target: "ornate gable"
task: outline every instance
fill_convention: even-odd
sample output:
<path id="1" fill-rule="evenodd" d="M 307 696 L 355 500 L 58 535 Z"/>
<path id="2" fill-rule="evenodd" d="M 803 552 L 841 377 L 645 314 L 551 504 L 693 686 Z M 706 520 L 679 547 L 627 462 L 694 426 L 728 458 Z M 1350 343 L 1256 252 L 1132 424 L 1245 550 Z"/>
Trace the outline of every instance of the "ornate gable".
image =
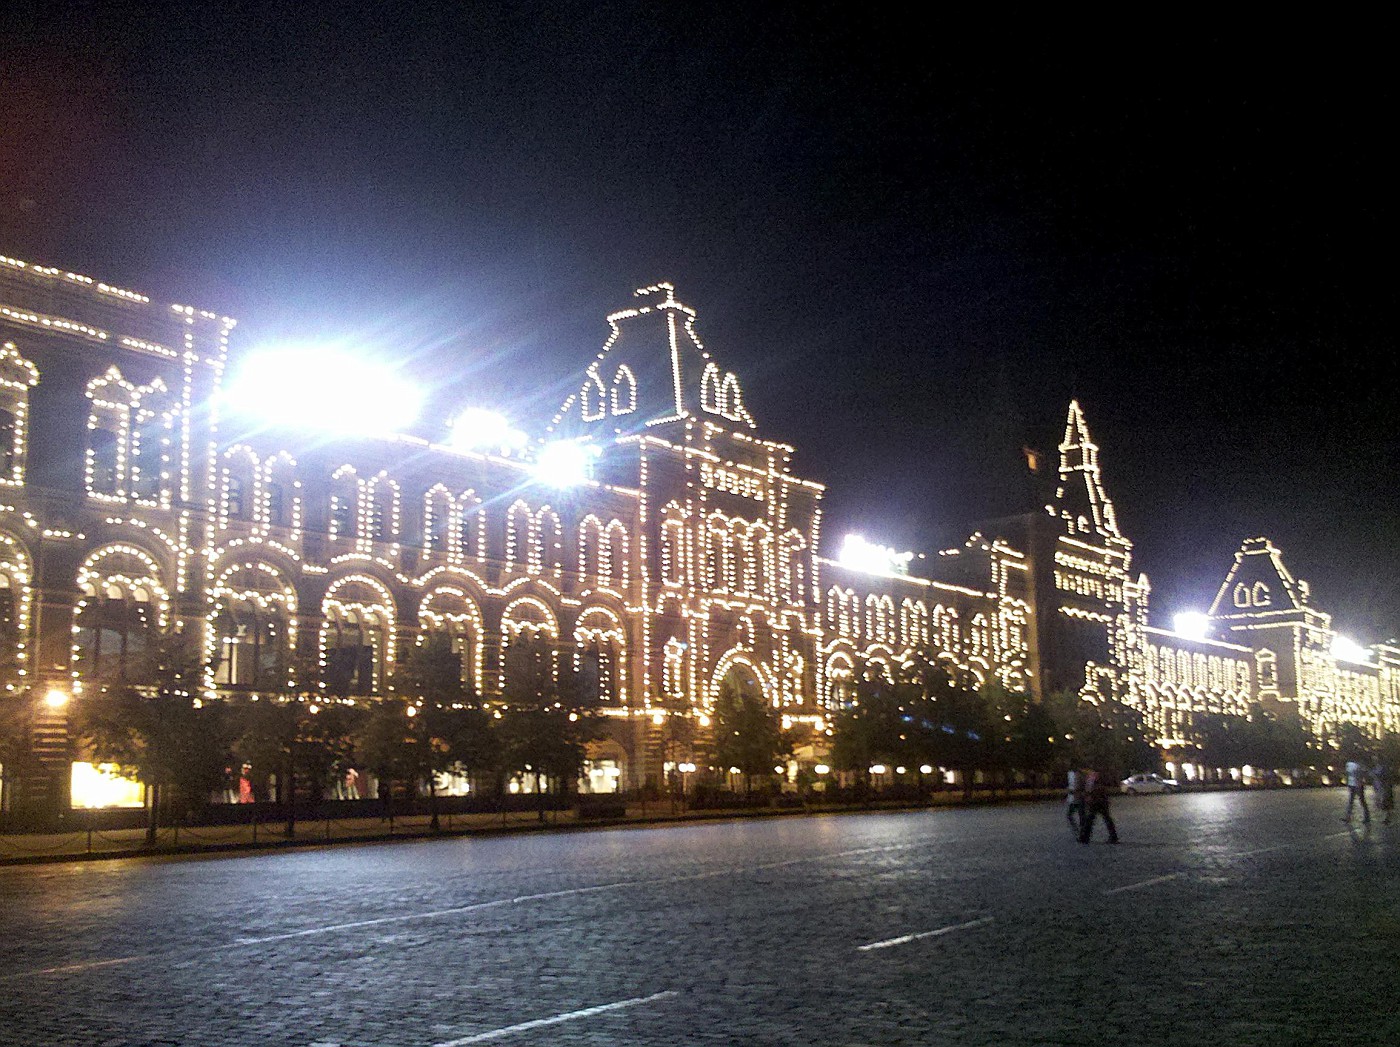
<path id="1" fill-rule="evenodd" d="M 1248 616 L 1264 613 L 1302 610 L 1307 606 L 1308 592 L 1306 583 L 1294 578 L 1283 563 L 1280 550 L 1265 536 L 1245 539 L 1210 608 L 1209 616 L 1225 618 Z"/>
<path id="2" fill-rule="evenodd" d="M 696 312 L 676 300 L 672 284 L 658 283 L 633 292 L 642 304 L 609 315 L 610 336 L 585 372 L 579 389 L 565 400 L 550 425 L 549 432 L 562 435 L 604 434 L 608 436 L 639 431 L 650 425 L 685 417 L 707 415 L 752 429 L 755 424 L 745 405 L 739 381 L 732 372 L 723 371 L 704 346 L 695 330 Z"/>

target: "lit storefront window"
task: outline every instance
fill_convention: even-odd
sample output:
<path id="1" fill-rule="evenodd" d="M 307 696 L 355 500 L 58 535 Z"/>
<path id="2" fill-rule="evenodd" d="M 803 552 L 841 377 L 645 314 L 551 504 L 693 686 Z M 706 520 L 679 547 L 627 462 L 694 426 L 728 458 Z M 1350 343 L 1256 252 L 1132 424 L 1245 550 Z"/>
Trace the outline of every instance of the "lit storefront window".
<path id="1" fill-rule="evenodd" d="M 99 765 L 83 762 L 74 762 L 71 771 L 71 785 L 72 807 L 76 809 L 139 808 L 144 806 L 144 786 L 139 782 L 119 776 L 116 766 L 105 764 Z"/>
<path id="2" fill-rule="evenodd" d="M 604 760 L 585 761 L 583 777 L 587 793 L 617 793 L 620 787 L 621 769 L 616 760 L 604 759 Z"/>

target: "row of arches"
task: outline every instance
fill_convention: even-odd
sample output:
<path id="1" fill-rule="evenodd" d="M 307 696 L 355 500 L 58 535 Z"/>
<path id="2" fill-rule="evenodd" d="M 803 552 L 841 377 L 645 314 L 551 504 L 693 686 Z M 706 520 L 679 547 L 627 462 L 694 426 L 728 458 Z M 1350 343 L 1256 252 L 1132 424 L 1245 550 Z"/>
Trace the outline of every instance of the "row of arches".
<path id="1" fill-rule="evenodd" d="M 858 671 L 866 673 L 869 680 L 872 673 L 891 684 L 908 677 L 918 663 L 909 649 L 897 650 L 877 643 L 859 651 L 850 645 L 837 642 L 827 651 L 822 667 L 822 684 L 821 701 L 827 709 L 837 710 L 848 707 L 854 699 Z M 1026 690 L 1028 681 L 1019 663 L 996 668 L 981 656 L 960 658 L 945 650 L 937 655 L 936 661 L 954 679 L 978 689 L 993 680 L 1012 691 L 1019 692 Z"/>
<path id="2" fill-rule="evenodd" d="M 765 522 L 733 517 L 717 511 L 697 521 L 675 501 L 663 509 L 661 528 L 661 572 L 664 583 L 679 587 L 697 587 L 741 596 L 774 598 L 797 605 L 806 602 L 808 540 L 794 528 L 776 537 Z"/>
<path id="3" fill-rule="evenodd" d="M 353 466 L 342 465 L 331 477 L 327 526 L 331 540 L 354 541 L 357 548 L 375 542 L 420 542 L 425 555 L 452 563 L 489 559 L 488 517 L 482 497 L 473 489 L 455 491 L 438 482 L 424 494 L 421 533 L 410 534 L 406 523 L 402 486 L 385 472 L 361 476 Z M 302 529 L 304 516 L 301 482 L 296 478 L 296 460 L 283 452 L 262 460 L 249 448 L 239 444 L 222 455 L 219 500 L 220 524 L 226 528 L 238 520 L 265 530 L 272 527 Z M 518 498 L 505 511 L 504 562 L 532 573 L 560 576 L 572 558 L 565 555 L 564 530 L 559 515 L 549 504 L 535 508 Z M 575 546 L 578 573 L 607 589 L 624 586 L 631 566 L 631 535 L 622 520 L 589 514 L 579 524 Z"/>
<path id="4" fill-rule="evenodd" d="M 983 611 L 974 612 L 964 628 L 957 608 L 936 604 L 931 613 L 924 601 L 907 597 L 901 599 L 897 609 L 893 597 L 887 594 L 867 594 L 863 600 L 853 589 L 834 586 L 827 590 L 824 609 L 826 629 L 850 641 L 901 646 L 916 649 L 931 646 L 941 651 L 992 660 L 997 653 L 990 617 Z M 1019 651 L 1025 642 L 1020 621 L 1014 621 L 1004 630 L 1003 645 L 1009 651 Z"/>
<path id="5" fill-rule="evenodd" d="M 1146 648 L 1151 681 L 1163 686 L 1181 686 L 1219 692 L 1230 690 L 1249 690 L 1251 671 L 1247 656 L 1231 657 L 1150 644 Z M 1261 685 L 1266 676 L 1270 679 L 1269 688 L 1278 686 L 1272 651 L 1261 651 L 1268 661 L 1260 660 Z"/>
<path id="6" fill-rule="evenodd" d="M 388 584 L 369 573 L 350 573 L 331 581 L 318 608 L 302 609 L 289 571 L 270 562 L 254 559 L 227 565 L 215 577 L 207 638 L 208 661 L 215 686 L 237 690 L 276 690 L 306 683 L 296 677 L 312 669 L 294 663 L 298 624 L 309 609 L 318 625 L 315 672 L 324 691 L 339 696 L 379 695 L 389 689 L 402 644 L 433 634 L 446 635 L 459 661 L 463 681 L 480 695 L 509 691 L 512 666 L 519 667 L 521 654 L 509 649 L 522 643 L 547 660 L 550 674 L 558 674 L 568 657 L 589 696 L 608 702 L 622 699 L 627 686 L 627 631 L 618 610 L 602 605 L 586 607 L 576 616 L 571 636 L 562 634 L 559 616 L 542 597 L 521 591 L 506 603 L 495 622 L 485 616 L 479 580 L 439 574 L 418 597 L 414 626 L 402 635 L 400 608 Z M 77 580 L 81 595 L 74 612 L 73 667 L 85 678 L 141 684 L 149 680 L 158 634 L 170 625 L 170 597 L 157 561 L 142 549 L 118 542 L 97 551 L 84 562 Z M 19 590 L 24 566 L 0 560 L 0 594 Z M 488 669 L 487 642 L 501 645 L 495 668 Z M 23 608 L 14 608 L 9 616 L 22 617 Z"/>

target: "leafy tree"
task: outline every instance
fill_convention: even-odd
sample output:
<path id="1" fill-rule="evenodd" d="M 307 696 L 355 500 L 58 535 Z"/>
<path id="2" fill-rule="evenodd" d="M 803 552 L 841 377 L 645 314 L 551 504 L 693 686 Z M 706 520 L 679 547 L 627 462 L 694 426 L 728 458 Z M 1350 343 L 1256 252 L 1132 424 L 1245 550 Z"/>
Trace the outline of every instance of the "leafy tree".
<path id="1" fill-rule="evenodd" d="M 791 755 L 778 714 L 751 688 L 737 684 L 731 676 L 721 682 L 714 709 L 715 759 L 722 768 L 737 767 L 744 777 L 746 794 L 751 794 L 754 777 L 771 777 L 776 762 Z"/>
<path id="2" fill-rule="evenodd" d="M 1058 755 L 1055 742 L 1056 725 L 1048 709 L 1029 694 L 1013 692 L 998 684 L 990 684 L 981 689 L 980 696 L 987 705 L 989 728 L 993 728 L 993 761 L 1004 773 L 1015 769 L 1035 777 L 1049 770 Z"/>
<path id="3" fill-rule="evenodd" d="M 1194 715 L 1191 735 L 1198 747 L 1198 761 L 1211 768 L 1228 768 L 1241 767 L 1250 761 L 1253 744 L 1248 718 L 1240 716 L 1212 713 Z"/>
<path id="4" fill-rule="evenodd" d="M 831 761 L 839 770 L 854 771 L 868 788 L 870 766 L 880 763 L 901 764 L 910 748 L 908 729 L 897 688 L 886 680 L 880 672 L 866 669 L 855 684 L 852 701 L 847 707 L 837 711 L 832 718 Z"/>
<path id="5" fill-rule="evenodd" d="M 1376 743 L 1359 725 L 1352 723 L 1338 723 L 1334 737 L 1339 756 L 1342 761 L 1354 760 L 1369 764 L 1375 759 Z"/>
<path id="6" fill-rule="evenodd" d="M 15 781 L 35 768 L 37 764 L 32 743 L 35 692 L 28 688 L 17 688 L 13 690 L 0 691 L 0 767 L 3 771 L 5 781 L 0 783 L 0 791 L 6 787 L 6 783 Z"/>
<path id="7" fill-rule="evenodd" d="M 958 770 L 962 777 L 964 794 L 970 795 L 976 771 L 989 766 L 991 720 L 987 702 L 978 692 L 935 665 L 930 668 L 912 713 L 912 721 L 917 730 L 916 752 L 920 761 Z"/>
<path id="8" fill-rule="evenodd" d="M 414 703 L 415 714 L 409 718 L 409 732 L 413 742 L 410 761 L 415 779 L 427 781 L 433 831 L 439 828 L 437 775 L 456 769 L 478 772 L 497 768 L 500 758 L 492 728 L 492 718 L 480 706 L 473 690 L 461 679 L 461 657 L 452 648 L 450 636 L 429 634 L 419 646 L 407 652 L 399 667 L 395 681 L 398 692 Z"/>
<path id="9" fill-rule="evenodd" d="M 598 735 L 595 715 L 597 710 L 596 687 L 593 694 L 567 658 L 555 674 L 547 641 L 540 635 L 520 635 L 506 649 L 505 711 L 500 726 L 503 768 L 533 775 L 538 802 L 538 817 L 544 822 L 546 815 L 544 784 L 553 780 L 561 791 L 567 791 L 580 775 L 586 755 L 586 745 Z"/>
<path id="10" fill-rule="evenodd" d="M 334 766 L 349 754 L 354 730 L 361 715 L 358 709 L 333 703 L 324 705 L 302 697 L 290 696 L 281 700 L 271 698 L 243 703 L 232 711 L 237 733 L 234 750 L 241 761 L 251 764 L 261 784 L 271 772 L 277 773 L 279 799 L 284 808 L 287 837 L 295 834 L 295 807 L 299 775 L 312 785 L 313 798 L 319 797 L 322 784 L 327 780 Z"/>
<path id="11" fill-rule="evenodd" d="M 1114 777 L 1121 777 L 1130 772 L 1158 766 L 1159 756 L 1141 713 L 1109 695 L 1085 698 L 1073 692 L 1062 691 L 1050 694 L 1044 699 L 1051 719 L 1057 726 L 1067 746 L 1070 765 L 1093 768 Z"/>
<path id="12" fill-rule="evenodd" d="M 389 697 L 372 702 L 353 736 L 354 750 L 357 758 L 379 780 L 390 814 L 392 810 L 394 783 L 415 783 L 421 767 L 418 733 L 409 710 L 413 709 L 416 717 L 417 707 L 403 698 Z"/>
<path id="13" fill-rule="evenodd" d="M 203 667 L 194 636 L 174 631 L 153 635 L 145 678 L 153 681 L 149 689 L 126 686 L 84 697 L 77 705 L 74 721 L 77 732 L 97 762 L 115 764 L 125 775 L 145 784 L 151 799 L 146 841 L 154 843 L 162 806 L 168 806 L 166 790 L 173 790 L 174 798 L 190 808 L 219 786 L 228 761 L 230 737 L 222 702 L 203 703 L 197 697 Z"/>

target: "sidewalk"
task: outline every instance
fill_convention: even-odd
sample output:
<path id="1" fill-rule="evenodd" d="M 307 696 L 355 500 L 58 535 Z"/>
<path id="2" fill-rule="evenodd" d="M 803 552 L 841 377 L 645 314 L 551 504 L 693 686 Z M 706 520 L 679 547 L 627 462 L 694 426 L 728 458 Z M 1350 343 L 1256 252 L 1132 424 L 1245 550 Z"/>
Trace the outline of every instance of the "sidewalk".
<path id="1" fill-rule="evenodd" d="M 80 830 L 49 834 L 0 834 L 0 866 L 152 856 L 188 855 L 400 840 L 626 827 L 640 827 L 704 821 L 917 810 L 937 806 L 979 805 L 1017 801 L 1059 799 L 1058 792 L 1020 789 L 992 794 L 978 792 L 965 802 L 960 791 L 937 792 L 923 802 L 873 801 L 869 804 L 821 805 L 787 808 L 730 808 L 676 811 L 667 800 L 628 803 L 625 818 L 580 818 L 576 810 L 549 812 L 543 823 L 535 812 L 440 814 L 440 832 L 432 833 L 429 815 L 415 815 L 388 820 L 372 817 L 297 821 L 294 836 L 285 836 L 285 821 L 271 820 L 249 825 L 161 827 L 154 845 L 146 845 L 144 828 L 113 830 Z"/>

